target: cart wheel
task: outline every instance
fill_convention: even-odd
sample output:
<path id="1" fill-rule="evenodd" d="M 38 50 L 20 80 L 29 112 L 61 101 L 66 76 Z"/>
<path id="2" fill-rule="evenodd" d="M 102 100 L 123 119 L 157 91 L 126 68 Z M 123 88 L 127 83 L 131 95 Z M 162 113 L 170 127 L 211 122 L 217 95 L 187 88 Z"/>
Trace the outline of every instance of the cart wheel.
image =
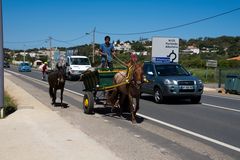
<path id="1" fill-rule="evenodd" d="M 83 107 L 84 113 L 89 114 L 93 113 L 94 105 L 94 100 L 93 93 L 91 92 L 87 92 L 84 94 L 83 103 Z"/>

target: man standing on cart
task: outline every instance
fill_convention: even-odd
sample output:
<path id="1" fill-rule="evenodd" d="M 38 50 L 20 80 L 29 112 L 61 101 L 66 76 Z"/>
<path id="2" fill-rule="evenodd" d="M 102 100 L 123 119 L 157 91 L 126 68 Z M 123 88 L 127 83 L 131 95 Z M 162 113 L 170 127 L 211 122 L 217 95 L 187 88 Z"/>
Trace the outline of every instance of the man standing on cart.
<path id="1" fill-rule="evenodd" d="M 100 49 L 99 51 L 101 52 L 99 52 L 101 56 L 101 62 L 102 66 L 101 67 L 103 68 L 107 68 L 108 66 L 111 70 L 113 68 L 113 64 L 112 60 L 114 55 L 115 55 L 114 47 L 113 44 L 110 43 L 110 38 L 111 37 L 107 36 L 104 38 L 105 42 L 105 43 L 100 45 Z"/>

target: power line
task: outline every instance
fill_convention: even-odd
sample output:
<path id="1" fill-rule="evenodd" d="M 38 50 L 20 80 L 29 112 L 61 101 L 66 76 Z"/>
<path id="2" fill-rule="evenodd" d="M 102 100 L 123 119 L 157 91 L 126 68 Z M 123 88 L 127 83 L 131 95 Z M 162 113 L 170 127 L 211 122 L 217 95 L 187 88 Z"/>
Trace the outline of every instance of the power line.
<path id="1" fill-rule="evenodd" d="M 87 32 L 83 35 L 79 37 L 69 40 L 61 40 L 54 38 L 51 39 L 57 42 L 65 43 L 71 45 L 76 45 L 73 43 L 69 43 L 71 42 L 79 40 L 85 37 L 91 35 L 89 34 L 93 33 L 93 31 L 89 32 Z"/>
<path id="2" fill-rule="evenodd" d="M 43 39 L 41 40 L 24 41 L 4 41 L 5 43 L 14 44 L 22 44 L 31 43 L 35 43 L 40 42 L 47 41 L 50 39 Z M 92 30 L 91 32 L 87 32 L 89 33 L 87 34 L 85 34 L 79 37 L 69 40 L 59 40 L 54 38 L 52 39 L 58 42 L 61 42 L 71 44 L 71 45 L 73 44 L 67 42 L 72 42 L 83 38 L 87 36 L 93 32 Z"/>
<path id="3" fill-rule="evenodd" d="M 31 43 L 36 43 L 45 41 L 48 39 L 41 39 L 43 40 L 39 40 L 27 41 L 4 41 L 4 43 L 16 44 L 20 44 Z"/>
<path id="4" fill-rule="evenodd" d="M 67 41 L 60 40 L 53 38 L 51 39 L 57 42 L 65 43 L 71 45 L 72 45 L 74 44 Z"/>
<path id="5" fill-rule="evenodd" d="M 62 43 L 72 44 L 68 42 L 72 42 L 78 40 L 79 40 L 87 36 L 88 35 L 82 35 L 82 36 L 69 40 L 59 40 L 54 38 L 52 39 L 58 42 L 64 42 Z"/>
<path id="6" fill-rule="evenodd" d="M 156 30 L 141 32 L 125 33 L 113 33 L 107 32 L 97 31 L 95 32 L 99 34 L 110 35 L 133 35 L 146 34 L 158 32 L 165 31 L 178 28 L 194 24 L 204 21 L 219 17 L 233 12 L 240 10 L 240 8 L 238 8 L 222 13 L 212 16 L 205 18 L 190 22 L 187 23 L 174 26 L 160 29 Z"/>

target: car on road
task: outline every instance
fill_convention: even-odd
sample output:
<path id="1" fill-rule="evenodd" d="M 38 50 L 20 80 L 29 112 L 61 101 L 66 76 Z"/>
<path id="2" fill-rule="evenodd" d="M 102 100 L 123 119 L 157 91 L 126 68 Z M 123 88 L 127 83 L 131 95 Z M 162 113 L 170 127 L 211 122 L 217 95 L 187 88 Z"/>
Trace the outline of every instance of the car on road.
<path id="1" fill-rule="evenodd" d="M 145 93 L 153 95 L 156 103 L 162 103 L 166 100 L 170 98 L 179 98 L 190 99 L 192 103 L 196 104 L 200 102 L 204 87 L 202 81 L 196 77 L 191 75 L 186 69 L 179 64 L 175 63 L 166 63 L 148 62 L 144 62 L 144 74 L 149 82 L 150 83 L 145 83 L 143 84 L 141 89 L 141 93 Z"/>
<path id="2" fill-rule="evenodd" d="M 10 68 L 10 66 L 9 62 L 5 61 L 4 62 L 3 67 L 6 68 Z"/>
<path id="3" fill-rule="evenodd" d="M 91 64 L 89 58 L 85 56 L 76 56 L 70 55 L 72 56 L 67 56 L 66 59 L 66 77 L 70 80 L 74 79 L 75 78 L 79 78 L 81 74 L 89 68 L 91 67 Z"/>
<path id="4" fill-rule="evenodd" d="M 21 62 L 18 68 L 18 71 L 21 72 L 31 72 L 31 67 L 29 63 L 25 62 L 22 63 Z"/>

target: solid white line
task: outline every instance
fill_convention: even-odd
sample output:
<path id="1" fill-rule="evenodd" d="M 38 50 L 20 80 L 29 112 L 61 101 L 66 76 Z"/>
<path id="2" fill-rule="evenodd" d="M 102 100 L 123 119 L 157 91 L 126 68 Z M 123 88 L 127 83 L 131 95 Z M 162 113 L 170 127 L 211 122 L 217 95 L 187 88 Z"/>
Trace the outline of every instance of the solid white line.
<path id="1" fill-rule="evenodd" d="M 85 95 L 80 93 L 79 93 L 68 89 L 63 89 L 69 92 L 83 97 Z"/>
<path id="2" fill-rule="evenodd" d="M 44 83 L 42 84 L 48 85 L 48 83 L 41 80 L 36 79 L 22 74 L 17 73 L 13 71 L 7 70 L 4 71 L 9 72 L 18 76 L 24 77 L 24 78 L 39 82 L 40 83 Z M 69 92 L 80 96 L 85 96 L 83 94 L 70 90 L 65 88 L 64 90 Z"/>
<path id="3" fill-rule="evenodd" d="M 174 129 L 191 135 L 207 141 L 214 143 L 227 148 L 231 149 L 235 151 L 240 152 L 240 148 L 234 146 L 217 140 L 213 139 L 208 137 L 191 131 L 183 128 L 181 128 L 177 126 L 164 122 L 150 117 L 139 113 L 136 114 L 139 116 L 140 116 L 144 118 L 152 121 L 163 125 Z M 43 83 L 45 83 L 41 81 L 24 75 L 19 74 L 15 72 L 9 71 L 9 70 L 7 71 L 17 75 L 20 75 L 27 78 Z M 70 92 L 78 95 L 82 96 L 84 95 L 70 90 L 69 89 L 65 89 Z M 213 106 L 210 107 L 213 107 L 220 108 L 213 105 Z M 239 112 L 239 110 L 236 111 Z M 229 107 L 228 109 L 230 110 Z M 230 109 L 233 110 L 235 109 Z M 206 105 L 205 103 L 204 105 Z M 221 108 L 222 110 L 222 107 Z"/>
<path id="4" fill-rule="evenodd" d="M 237 98 L 232 97 L 228 97 L 215 95 L 205 94 L 202 95 L 207 96 L 213 97 L 225 99 L 236 100 L 240 101 L 240 98 L 235 97 Z"/>
<path id="5" fill-rule="evenodd" d="M 41 80 L 30 77 L 16 72 L 8 70 L 4 70 L 7 72 L 14 74 L 18 76 L 23 77 L 27 79 L 33 80 L 44 84 L 48 84 L 48 83 Z"/>
<path id="6" fill-rule="evenodd" d="M 228 108 L 215 105 L 204 103 L 201 104 L 207 106 L 211 107 L 225 110 L 237 112 L 240 112 L 240 110 L 236 109 Z"/>
<path id="7" fill-rule="evenodd" d="M 140 116 L 144 118 L 152 121 L 163 125 L 174 129 L 191 135 L 207 141 L 210 141 L 211 142 L 222 146 L 233 150 L 239 152 L 240 152 L 240 148 L 228 144 L 214 139 L 208 137 L 191 131 L 183 128 L 181 128 L 177 126 L 161 121 L 150 117 L 139 113 L 136 114 L 139 116 Z"/>

